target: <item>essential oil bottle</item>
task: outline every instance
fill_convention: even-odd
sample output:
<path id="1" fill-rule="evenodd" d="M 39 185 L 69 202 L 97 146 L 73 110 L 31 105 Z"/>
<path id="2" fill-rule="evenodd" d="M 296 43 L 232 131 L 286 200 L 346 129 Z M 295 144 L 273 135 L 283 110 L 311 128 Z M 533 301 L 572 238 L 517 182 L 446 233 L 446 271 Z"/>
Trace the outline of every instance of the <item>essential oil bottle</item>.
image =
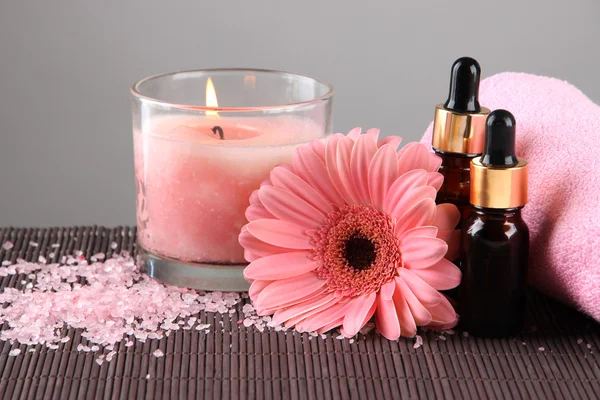
<path id="1" fill-rule="evenodd" d="M 461 328 L 475 336 L 488 337 L 498 337 L 516 334 L 522 329 L 524 320 L 529 244 L 529 230 L 521 216 L 521 209 L 526 205 L 528 176 L 526 161 L 515 157 L 515 120 L 512 114 L 505 110 L 495 110 L 487 117 L 484 154 L 471 160 L 471 197 L 472 211 L 461 232 L 461 263 L 463 272 L 462 281 L 458 291 L 458 310 Z"/>
<path id="2" fill-rule="evenodd" d="M 457 59 L 452 66 L 449 93 L 447 101 L 436 106 L 433 129 L 432 144 L 433 149 L 443 160 L 439 171 L 444 177 L 444 182 L 437 196 L 437 203 L 451 203 L 457 206 L 461 212 L 461 224 L 467 219 L 471 208 L 469 203 L 470 187 L 470 161 L 483 152 L 486 118 L 491 110 L 480 106 L 478 98 L 481 69 L 477 61 L 469 56 Z"/>

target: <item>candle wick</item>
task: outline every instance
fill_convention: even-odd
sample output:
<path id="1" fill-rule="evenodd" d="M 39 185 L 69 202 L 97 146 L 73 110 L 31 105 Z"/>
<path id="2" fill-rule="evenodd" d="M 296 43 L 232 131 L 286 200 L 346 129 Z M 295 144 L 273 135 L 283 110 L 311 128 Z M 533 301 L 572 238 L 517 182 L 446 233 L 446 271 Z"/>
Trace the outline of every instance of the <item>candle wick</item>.
<path id="1" fill-rule="evenodd" d="M 219 126 L 215 126 L 211 129 L 214 134 L 218 134 L 221 140 L 224 140 L 224 134 L 223 129 Z"/>

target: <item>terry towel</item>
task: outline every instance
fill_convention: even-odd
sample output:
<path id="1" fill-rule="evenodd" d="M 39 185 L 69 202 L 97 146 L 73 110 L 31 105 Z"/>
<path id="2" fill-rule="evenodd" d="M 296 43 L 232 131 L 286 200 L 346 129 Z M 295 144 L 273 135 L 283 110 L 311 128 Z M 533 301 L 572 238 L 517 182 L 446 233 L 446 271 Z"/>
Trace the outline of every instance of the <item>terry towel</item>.
<path id="1" fill-rule="evenodd" d="M 480 103 L 492 110 L 501 108 L 512 112 L 516 119 L 517 155 L 529 162 L 529 200 L 523 211 L 523 216 L 530 230 L 530 253 L 529 280 L 531 284 L 547 294 L 574 306 L 600 322 L 600 108 L 575 87 L 561 80 L 521 73 L 502 73 L 483 80 L 480 87 Z M 421 141 L 431 146 L 432 123 Z"/>

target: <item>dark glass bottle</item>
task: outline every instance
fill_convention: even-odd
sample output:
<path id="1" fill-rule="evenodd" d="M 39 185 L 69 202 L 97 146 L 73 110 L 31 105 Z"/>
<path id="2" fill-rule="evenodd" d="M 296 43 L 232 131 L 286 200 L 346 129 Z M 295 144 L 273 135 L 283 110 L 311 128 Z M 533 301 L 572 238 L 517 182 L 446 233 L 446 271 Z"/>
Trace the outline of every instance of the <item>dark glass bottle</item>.
<path id="1" fill-rule="evenodd" d="M 495 110 L 487 117 L 485 143 L 483 155 L 471 161 L 470 178 L 471 182 L 470 201 L 473 206 L 469 219 L 465 221 L 461 233 L 461 253 L 462 280 L 458 290 L 458 311 L 461 328 L 476 336 L 493 337 L 513 335 L 522 329 L 524 319 L 529 245 L 529 231 L 521 216 L 521 210 L 527 202 L 527 162 L 517 158 L 515 152 L 515 120 L 510 112 L 503 110 Z"/>
<path id="2" fill-rule="evenodd" d="M 461 214 L 461 222 L 466 221 L 470 214 L 471 210 L 471 205 L 469 201 L 470 195 L 470 163 L 473 157 L 466 155 L 451 154 L 438 150 L 434 151 L 443 159 L 439 171 L 444 176 L 444 180 L 436 198 L 437 204 L 447 203 L 451 203 L 457 206 Z M 462 224 L 460 222 L 458 228 L 460 229 Z"/>
<path id="3" fill-rule="evenodd" d="M 520 208 L 504 209 L 494 209 L 474 207 L 462 231 L 461 244 L 461 257 L 463 268 L 463 276 L 459 291 L 459 302 L 458 311 L 462 327 L 472 335 L 486 337 L 498 337 L 516 334 L 522 329 L 524 319 L 529 242 L 529 230 L 522 218 Z"/>
<path id="4" fill-rule="evenodd" d="M 491 110 L 480 106 L 478 98 L 481 70 L 477 61 L 469 57 L 463 57 L 456 60 L 452 66 L 448 98 L 445 103 L 436 105 L 433 128 L 432 143 L 433 150 L 443 159 L 439 172 L 444 176 L 444 181 L 436 199 L 437 203 L 451 203 L 457 206 L 461 212 L 461 222 L 465 221 L 470 211 L 469 197 L 470 193 L 470 161 L 483 152 L 485 129 L 485 120 Z"/>

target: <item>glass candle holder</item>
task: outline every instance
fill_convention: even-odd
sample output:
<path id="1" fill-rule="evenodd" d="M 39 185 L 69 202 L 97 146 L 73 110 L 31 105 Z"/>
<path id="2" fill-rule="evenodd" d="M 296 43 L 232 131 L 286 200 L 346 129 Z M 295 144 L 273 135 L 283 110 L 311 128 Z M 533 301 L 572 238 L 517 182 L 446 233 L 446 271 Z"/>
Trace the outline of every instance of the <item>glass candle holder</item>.
<path id="1" fill-rule="evenodd" d="M 207 290 L 244 291 L 250 286 L 242 276 L 247 263 L 237 237 L 247 221 L 245 214 L 251 194 L 278 164 L 291 162 L 293 149 L 301 144 L 327 136 L 332 130 L 333 86 L 308 77 L 279 71 L 245 69 L 213 69 L 176 72 L 145 78 L 132 87 L 132 107 L 137 204 L 138 254 L 143 270 L 151 276 L 169 284 Z"/>

